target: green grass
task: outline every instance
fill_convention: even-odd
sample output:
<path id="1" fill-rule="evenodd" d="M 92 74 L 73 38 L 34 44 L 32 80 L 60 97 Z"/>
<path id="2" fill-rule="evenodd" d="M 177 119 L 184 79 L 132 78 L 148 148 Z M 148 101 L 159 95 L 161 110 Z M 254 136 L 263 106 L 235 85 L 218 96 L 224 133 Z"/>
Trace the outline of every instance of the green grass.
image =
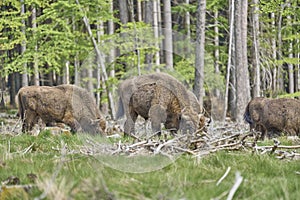
<path id="1" fill-rule="evenodd" d="M 299 161 L 280 160 L 271 155 L 259 155 L 241 151 L 221 151 L 199 159 L 193 157 L 189 155 L 182 155 L 173 163 L 160 170 L 144 173 L 127 173 L 113 169 L 103 164 L 93 156 L 87 156 L 80 153 L 74 153 L 62 156 L 61 151 L 63 144 L 67 145 L 68 152 L 76 151 L 83 141 L 76 135 L 63 135 L 53 136 L 48 132 L 44 132 L 38 136 L 22 135 L 14 136 L 0 135 L 0 179 L 3 183 L 10 176 L 18 177 L 21 185 L 31 184 L 35 186 L 25 195 L 29 200 L 39 196 L 47 190 L 46 199 L 153 199 L 210 199 L 217 198 L 226 199 L 229 192 L 235 182 L 235 173 L 239 171 L 244 180 L 235 194 L 235 199 L 298 199 L 300 195 L 300 175 L 295 174 L 300 170 Z M 220 185 L 216 186 L 217 181 L 222 177 L 228 167 L 232 169 Z M 0 195 L 0 200 L 5 198 L 14 199 L 3 191 Z M 33 180 L 27 177 L 32 173 L 38 176 L 37 180 Z"/>

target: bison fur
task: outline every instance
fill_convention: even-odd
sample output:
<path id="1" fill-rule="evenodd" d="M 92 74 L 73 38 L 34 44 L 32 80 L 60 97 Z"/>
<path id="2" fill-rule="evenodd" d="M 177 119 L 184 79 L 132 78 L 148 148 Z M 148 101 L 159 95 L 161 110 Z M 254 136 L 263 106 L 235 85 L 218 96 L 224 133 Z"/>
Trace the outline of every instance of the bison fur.
<path id="1" fill-rule="evenodd" d="M 99 134 L 105 135 L 106 121 L 98 109 L 93 97 L 85 90 L 79 87 L 72 85 L 68 85 L 66 84 L 53 87 L 43 86 L 30 86 L 22 87 L 17 94 L 17 98 L 19 109 L 19 115 L 23 121 L 22 130 L 24 132 L 32 130 L 33 126 L 38 122 L 38 119 L 42 119 L 43 122 L 47 124 L 59 123 L 63 123 L 69 126 L 73 132 L 85 132 L 93 134 Z"/>
<path id="2" fill-rule="evenodd" d="M 246 122 L 250 124 L 250 130 L 254 130 L 262 132 L 262 139 L 266 136 L 270 138 L 282 134 L 280 133 L 285 133 L 289 135 L 295 136 L 300 134 L 300 101 L 296 99 L 285 98 L 273 99 L 260 97 L 256 97 L 249 102 L 247 106 L 244 114 L 244 118 Z"/>
<path id="3" fill-rule="evenodd" d="M 199 112 L 202 110 L 200 105 L 195 96 L 193 98 L 193 104 L 198 104 L 195 108 L 197 112 L 195 112 L 190 101 L 188 90 L 178 81 L 173 77 L 164 73 L 156 73 L 152 74 L 144 75 L 124 80 L 119 86 L 119 107 L 117 115 L 117 119 L 126 114 L 126 121 L 124 127 L 124 132 L 129 135 L 134 132 L 134 125 L 136 120 L 139 115 L 145 119 L 151 119 L 152 132 L 161 132 L 161 123 L 165 124 L 165 128 L 177 131 L 181 129 L 183 133 L 190 132 L 195 132 L 199 127 L 200 119 Z"/>

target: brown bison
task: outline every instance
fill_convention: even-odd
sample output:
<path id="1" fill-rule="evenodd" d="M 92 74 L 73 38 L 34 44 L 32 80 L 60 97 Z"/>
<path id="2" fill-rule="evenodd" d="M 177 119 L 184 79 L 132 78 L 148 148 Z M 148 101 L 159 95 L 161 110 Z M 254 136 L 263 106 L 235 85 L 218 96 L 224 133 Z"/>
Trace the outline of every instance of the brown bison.
<path id="1" fill-rule="evenodd" d="M 124 127 L 124 132 L 129 135 L 134 132 L 134 125 L 136 120 L 139 115 L 145 119 L 151 119 L 151 124 L 153 132 L 161 132 L 161 123 L 164 123 L 165 128 L 177 131 L 179 128 L 183 132 L 194 132 L 199 128 L 199 122 L 203 123 L 204 120 L 201 121 L 198 111 L 201 113 L 202 109 L 195 96 L 189 97 L 189 94 L 186 88 L 178 81 L 173 77 L 164 73 L 156 73 L 152 74 L 144 75 L 125 80 L 118 87 L 120 97 L 119 102 L 119 107 L 117 115 L 117 119 L 126 114 L 126 121 Z M 194 109 L 198 112 L 194 112 L 192 104 L 198 104 Z M 190 99 L 194 101 L 191 104 Z"/>
<path id="2" fill-rule="evenodd" d="M 55 87 L 41 86 L 30 86 L 22 87 L 17 94 L 17 98 L 19 109 L 18 113 L 22 120 L 23 121 L 22 130 L 24 132 L 32 130 L 33 126 L 37 123 L 40 117 L 45 124 L 57 123 L 63 123 L 69 126 L 73 132 L 87 132 L 93 134 L 99 133 L 105 135 L 106 122 L 98 109 L 93 97 L 85 90 L 79 87 L 72 85 L 60 85 Z"/>
<path id="3" fill-rule="evenodd" d="M 266 136 L 270 138 L 281 134 L 281 131 L 290 135 L 299 135 L 300 131 L 300 100 L 286 98 L 272 99 L 260 97 L 256 97 L 248 103 L 244 115 L 244 120 L 250 124 L 250 130 L 254 130 L 262 132 L 262 139 Z"/>

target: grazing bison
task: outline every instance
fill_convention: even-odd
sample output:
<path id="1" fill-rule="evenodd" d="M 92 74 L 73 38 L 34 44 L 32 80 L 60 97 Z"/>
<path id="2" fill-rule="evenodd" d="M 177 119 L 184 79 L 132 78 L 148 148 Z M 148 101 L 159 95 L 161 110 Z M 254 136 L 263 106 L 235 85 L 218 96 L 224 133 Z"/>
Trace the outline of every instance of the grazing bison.
<path id="1" fill-rule="evenodd" d="M 286 98 L 272 99 L 260 97 L 256 97 L 248 103 L 244 115 L 244 120 L 250 124 L 250 129 L 253 130 L 260 131 L 262 134 L 262 139 L 267 135 L 269 138 L 274 136 L 279 135 L 283 132 L 292 135 L 299 135 L 300 131 L 300 100 Z"/>
<path id="2" fill-rule="evenodd" d="M 106 121 L 101 115 L 92 96 L 85 90 L 79 87 L 72 85 L 60 85 L 55 87 L 41 86 L 32 86 L 22 87 L 17 94 L 17 99 L 19 107 L 19 115 L 23 121 L 22 130 L 23 132 L 32 130 L 33 127 L 37 122 L 40 117 L 44 123 L 49 124 L 57 122 L 58 123 L 63 123 L 69 126 L 73 132 L 87 132 L 93 134 L 99 133 L 105 136 Z"/>
<path id="3" fill-rule="evenodd" d="M 199 127 L 199 122 L 203 123 L 204 120 L 201 121 L 198 111 L 201 113 L 202 109 L 194 95 L 192 98 L 186 88 L 178 81 L 173 77 L 164 73 L 153 73 L 155 74 L 150 74 L 132 78 L 126 80 L 121 83 L 118 88 L 120 97 L 119 102 L 119 107 L 117 115 L 117 119 L 126 114 L 126 121 L 124 127 L 124 132 L 129 135 L 134 132 L 134 125 L 138 115 L 146 119 L 150 118 L 153 132 L 161 132 L 161 123 L 164 123 L 166 129 L 172 129 L 176 131 L 180 129 L 184 132 L 193 132 L 202 127 Z M 196 112 L 192 109 L 194 104 L 198 103 L 195 107 Z M 190 99 L 194 100 L 191 104 Z"/>

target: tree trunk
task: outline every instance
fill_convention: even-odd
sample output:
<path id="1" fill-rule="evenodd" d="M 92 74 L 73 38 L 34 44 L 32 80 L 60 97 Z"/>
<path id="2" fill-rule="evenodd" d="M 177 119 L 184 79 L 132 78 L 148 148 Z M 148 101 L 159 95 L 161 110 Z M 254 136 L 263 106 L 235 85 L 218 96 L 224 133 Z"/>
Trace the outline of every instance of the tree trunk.
<path id="1" fill-rule="evenodd" d="M 217 8 L 214 12 L 214 30 L 215 34 L 214 39 L 214 43 L 215 47 L 214 52 L 214 64 L 215 72 L 216 74 L 220 74 L 219 61 L 220 54 L 219 49 L 219 31 L 218 16 L 218 12 Z M 219 89 L 217 89 L 214 91 L 214 95 L 218 98 L 220 97 L 220 93 Z"/>
<path id="2" fill-rule="evenodd" d="M 163 7 L 164 5 L 164 44 L 165 56 L 166 68 L 170 70 L 174 69 L 173 68 L 173 49 L 172 30 L 172 24 L 171 5 L 171 1 L 169 0 L 164 0 L 163 3 L 164 1 Z"/>
<path id="3" fill-rule="evenodd" d="M 203 105 L 204 87 L 204 68 L 205 48 L 205 24 L 206 4 L 206 0 L 198 0 L 197 11 L 197 23 L 196 36 L 197 34 L 196 43 L 196 48 L 195 69 L 195 75 L 194 92 L 200 103 L 200 105 Z"/>
<path id="4" fill-rule="evenodd" d="M 128 11 L 127 0 L 119 0 L 119 8 L 120 20 L 122 24 L 127 24 L 129 20 Z"/>
<path id="5" fill-rule="evenodd" d="M 110 104 L 111 114 L 113 119 L 115 119 L 115 108 L 113 98 L 111 93 L 106 86 L 107 86 L 108 78 L 108 77 L 104 63 L 104 59 L 100 50 L 94 37 L 89 23 L 88 19 L 84 14 L 83 19 L 83 21 L 90 37 L 92 41 L 96 54 L 97 58 L 97 62 L 100 63 L 101 68 L 103 76 L 104 81 L 103 82 L 104 87 L 107 88 L 109 104 Z M 76 2 L 79 6 L 80 5 L 79 0 L 76 0 Z M 86 13 L 81 9 L 79 10 L 83 13 Z"/>
<path id="6" fill-rule="evenodd" d="M 277 82 L 278 72 L 277 74 L 278 69 L 277 65 L 275 65 L 273 66 L 272 75 L 272 90 L 273 92 L 278 90 L 277 86 Z M 274 37 L 271 38 L 272 57 L 272 61 L 273 59 L 274 63 L 277 58 L 277 51 L 276 38 L 274 34 Z M 273 13 L 275 12 L 271 13 L 271 25 L 273 30 L 275 30 L 275 13 Z"/>
<path id="7" fill-rule="evenodd" d="M 157 0 L 153 0 L 153 22 L 154 36 L 156 41 L 155 44 L 156 48 L 159 49 L 159 45 L 157 41 L 158 41 L 159 35 L 159 29 L 158 25 L 159 27 L 158 20 L 158 2 Z M 155 54 L 155 62 L 156 66 L 159 66 L 160 64 L 160 54 L 158 49 Z"/>
<path id="8" fill-rule="evenodd" d="M 282 20 L 283 16 L 282 15 L 284 10 L 285 4 L 282 4 L 281 7 L 281 11 L 279 12 L 279 16 L 277 22 L 277 51 L 278 59 L 281 60 L 282 60 L 282 54 L 283 56 L 282 49 L 283 44 L 282 39 Z M 279 90 L 284 91 L 284 83 L 283 76 L 284 78 L 282 66 L 278 66 L 278 78 L 277 76 L 278 83 L 277 81 Z"/>
<path id="9" fill-rule="evenodd" d="M 295 92 L 294 85 L 295 87 L 294 74 L 294 65 L 290 63 L 288 63 L 288 75 L 289 79 L 288 83 L 289 87 L 289 91 L 287 92 L 291 93 L 293 93 Z M 289 42 L 288 53 L 288 57 L 292 59 L 293 57 L 293 42 L 291 39 Z M 292 20 L 290 15 L 288 15 L 287 18 L 287 26 L 290 27 L 292 23 Z M 288 2 L 287 6 L 290 8 L 290 2 Z"/>
<path id="10" fill-rule="evenodd" d="M 227 114 L 229 102 L 229 93 L 230 81 L 232 66 L 233 55 L 232 57 L 233 50 L 232 49 L 234 45 L 233 43 L 234 33 L 234 19 L 235 21 L 234 15 L 235 11 L 234 0 L 231 0 L 229 4 L 230 12 L 229 23 L 230 21 L 229 39 L 228 58 L 226 76 L 225 95 L 224 103 L 224 107 L 223 120 L 225 120 Z"/>
<path id="11" fill-rule="evenodd" d="M 70 63 L 71 62 L 67 61 L 66 60 L 65 65 L 63 77 L 63 84 L 70 84 L 70 81 L 69 76 L 70 78 L 69 67 Z"/>
<path id="12" fill-rule="evenodd" d="M 153 21 L 154 23 L 153 15 L 154 13 L 153 8 L 154 10 L 153 2 L 154 4 L 155 0 L 152 1 L 154 2 L 150 1 L 145 1 L 144 3 L 145 7 L 144 11 L 145 9 L 145 17 L 144 22 L 150 25 L 150 27 L 153 27 Z M 146 69 L 150 71 L 152 67 L 152 61 L 153 55 L 150 53 L 146 53 L 145 58 Z"/>
<path id="13" fill-rule="evenodd" d="M 39 77 L 38 60 L 37 56 L 38 46 L 36 42 L 35 46 L 34 61 L 33 65 L 34 63 L 34 85 L 39 85 Z M 33 35 L 34 38 L 36 34 L 36 31 L 35 31 L 37 27 L 36 16 L 36 5 L 33 5 L 32 12 L 32 25 L 34 37 Z M 35 39 L 34 41 L 36 41 Z"/>
<path id="14" fill-rule="evenodd" d="M 141 1 L 139 0 L 137 2 L 137 11 L 138 21 L 141 22 L 142 20 L 142 8 Z"/>
<path id="15" fill-rule="evenodd" d="M 235 0 L 236 9 L 235 10 L 235 54 L 236 79 L 237 82 L 236 87 L 236 97 L 237 95 L 236 104 L 236 122 L 243 122 L 243 114 L 246 106 L 250 99 L 250 91 L 249 74 L 248 70 L 247 51 L 247 18 L 248 0 L 241 1 L 239 0 Z"/>
<path id="16" fill-rule="evenodd" d="M 190 12 L 188 11 L 187 10 L 185 18 L 185 22 L 187 34 L 188 39 L 191 39 L 191 35 L 190 24 Z M 189 0 L 186 0 L 186 2 L 185 2 L 188 6 L 189 4 Z"/>
<path id="17" fill-rule="evenodd" d="M 259 0 L 253 0 L 252 3 L 252 23 L 253 21 L 252 30 L 253 43 L 252 50 L 252 62 L 253 68 L 254 74 L 253 72 L 254 77 L 253 90 L 253 97 L 257 97 L 260 96 L 260 89 L 261 85 L 260 78 L 260 60 L 259 51 L 260 47 L 259 38 L 259 9 L 258 4 L 259 6 Z"/>
<path id="18" fill-rule="evenodd" d="M 27 63 L 25 62 L 23 67 L 24 71 L 22 74 L 22 86 L 28 86 L 28 80 L 27 67 Z M 22 24 L 21 31 L 24 37 L 26 37 L 26 23 L 24 19 L 22 19 Z M 24 17 L 25 13 L 25 5 L 24 0 L 19 1 L 21 2 L 21 17 Z M 21 54 L 24 54 L 26 50 L 26 42 L 27 41 L 23 40 L 21 46 Z"/>

